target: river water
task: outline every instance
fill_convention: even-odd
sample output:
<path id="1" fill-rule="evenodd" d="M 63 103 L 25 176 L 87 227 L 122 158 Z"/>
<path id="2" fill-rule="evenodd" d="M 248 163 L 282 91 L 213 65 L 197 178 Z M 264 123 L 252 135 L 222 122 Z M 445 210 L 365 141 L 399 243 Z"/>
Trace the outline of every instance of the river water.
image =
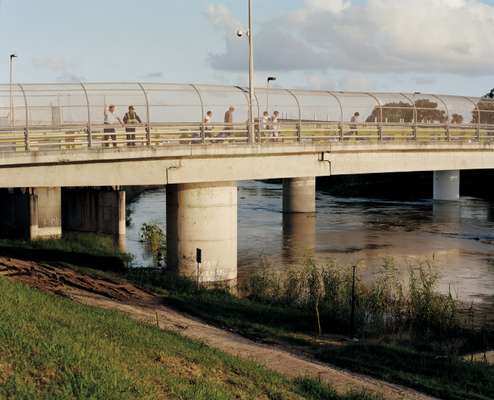
<path id="1" fill-rule="evenodd" d="M 261 268 L 283 269 L 301 264 L 310 252 L 319 264 L 333 260 L 349 268 L 356 264 L 364 277 L 370 277 L 378 271 L 385 257 L 392 257 L 404 279 L 408 276 L 410 266 L 425 261 L 432 263 L 440 277 L 438 289 L 445 293 L 451 290 L 454 295 L 481 308 L 490 319 L 494 319 L 494 204 L 475 198 L 462 198 L 460 203 L 435 203 L 430 200 L 404 201 L 383 200 L 379 199 L 334 197 L 319 189 L 317 195 L 317 215 L 282 215 L 282 189 L 281 184 L 251 181 L 239 183 L 238 238 L 238 264 L 239 280 L 245 279 L 248 274 Z M 166 191 L 161 189 L 144 193 L 129 206 L 131 223 L 127 231 L 127 250 L 135 256 L 136 265 L 149 265 L 153 262 L 139 241 L 139 229 L 144 222 L 154 222 L 166 228 Z"/>

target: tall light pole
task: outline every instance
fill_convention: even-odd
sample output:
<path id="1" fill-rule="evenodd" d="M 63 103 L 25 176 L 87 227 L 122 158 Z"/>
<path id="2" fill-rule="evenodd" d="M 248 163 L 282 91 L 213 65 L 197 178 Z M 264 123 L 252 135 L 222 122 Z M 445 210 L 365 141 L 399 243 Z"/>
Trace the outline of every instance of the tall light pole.
<path id="1" fill-rule="evenodd" d="M 255 141 L 254 120 L 253 104 L 254 96 L 254 47 L 253 36 L 254 38 L 253 29 L 253 17 L 252 0 L 248 0 L 248 8 L 249 26 L 248 30 L 249 50 L 249 143 L 253 145 Z"/>
<path id="2" fill-rule="evenodd" d="M 267 83 L 266 90 L 267 88 L 266 95 L 266 110 L 269 114 L 269 96 L 270 82 L 278 80 L 276 79 L 278 78 L 271 76 L 267 78 Z"/>
<path id="3" fill-rule="evenodd" d="M 16 54 L 10 54 L 9 66 L 9 70 L 10 76 L 9 82 L 10 102 L 10 118 L 11 128 L 15 127 L 14 126 L 15 121 L 14 112 L 13 90 L 13 59 L 18 57 L 17 56 Z"/>

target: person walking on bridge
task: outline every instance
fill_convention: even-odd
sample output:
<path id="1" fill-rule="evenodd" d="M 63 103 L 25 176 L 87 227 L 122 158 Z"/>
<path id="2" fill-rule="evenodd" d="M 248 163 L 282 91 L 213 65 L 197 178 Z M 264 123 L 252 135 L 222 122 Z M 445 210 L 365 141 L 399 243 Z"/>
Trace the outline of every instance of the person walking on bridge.
<path id="1" fill-rule="evenodd" d="M 235 111 L 235 107 L 234 106 L 230 106 L 228 110 L 226 112 L 224 117 L 224 121 L 225 125 L 223 133 L 218 136 L 223 137 L 228 137 L 232 134 L 228 131 L 232 131 L 234 129 L 233 124 L 234 122 L 233 115 Z"/>
<path id="2" fill-rule="evenodd" d="M 350 121 L 351 122 L 350 126 L 350 130 L 351 134 L 358 136 L 358 126 L 360 114 L 359 112 L 355 112 Z"/>
<path id="3" fill-rule="evenodd" d="M 114 126 L 118 124 L 121 126 L 124 126 L 121 120 L 116 113 L 116 108 L 114 104 L 110 104 L 107 108 L 105 104 L 104 115 L 104 125 Z M 117 147 L 116 131 L 114 127 L 105 127 L 103 131 L 104 135 L 104 142 L 111 140 L 113 141 L 113 147 Z M 109 143 L 107 143 L 103 146 L 109 147 Z"/>
<path id="4" fill-rule="evenodd" d="M 125 115 L 123 120 L 126 127 L 126 133 L 127 133 L 126 137 L 128 146 L 134 146 L 136 145 L 135 141 L 136 137 L 135 133 L 137 129 L 131 125 L 143 124 L 140 118 L 136 112 L 134 106 L 130 105 L 128 111 Z"/>

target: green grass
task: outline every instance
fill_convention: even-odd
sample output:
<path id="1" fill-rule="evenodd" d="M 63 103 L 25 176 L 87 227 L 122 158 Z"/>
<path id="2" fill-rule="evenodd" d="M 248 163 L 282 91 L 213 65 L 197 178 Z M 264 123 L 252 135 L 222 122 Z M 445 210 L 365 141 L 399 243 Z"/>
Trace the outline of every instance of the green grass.
<path id="1" fill-rule="evenodd" d="M 318 355 L 319 359 L 351 370 L 415 388 L 428 394 L 446 399 L 455 400 L 472 399 L 485 400 L 494 398 L 494 366 L 489 366 L 485 364 L 468 362 L 455 358 L 444 358 L 402 347 L 377 344 L 355 344 L 337 349 L 323 349 Z"/>
<path id="2" fill-rule="evenodd" d="M 162 331 L 155 327 L 134 321 L 123 314 L 80 305 L 63 298 L 43 293 L 0 277 L 0 398 L 13 399 L 244 399 L 370 399 L 365 393 L 339 397 L 329 388 L 313 380 L 307 379 L 290 380 L 250 362 L 230 356 L 170 332 Z"/>
<path id="3" fill-rule="evenodd" d="M 39 240 L 31 241 L 0 239 L 0 247 L 10 247 L 29 250 L 50 250 L 64 252 L 77 253 L 98 256 L 124 256 L 114 244 L 113 239 L 109 236 L 80 233 L 69 233 L 64 235 L 62 239 Z"/>
<path id="4" fill-rule="evenodd" d="M 466 362 L 455 356 L 458 349 L 453 344 L 451 348 L 441 347 L 432 340 L 427 345 L 421 342 L 421 346 L 411 346 L 409 335 L 404 334 L 398 339 L 392 335 L 382 337 L 380 341 L 375 340 L 363 341 L 361 346 L 349 344 L 338 348 L 318 343 L 307 335 L 315 331 L 316 322 L 312 316 L 297 308 L 259 302 L 249 299 L 237 297 L 225 291 L 217 290 L 196 289 L 192 282 L 158 271 L 130 270 L 126 278 L 140 285 L 160 292 L 168 305 L 216 325 L 236 332 L 254 340 L 282 342 L 289 345 L 294 345 L 322 361 L 355 371 L 413 388 L 444 399 L 459 400 L 473 400 L 494 398 L 494 367 L 479 363 Z M 444 355 L 451 353 L 449 358 Z"/>

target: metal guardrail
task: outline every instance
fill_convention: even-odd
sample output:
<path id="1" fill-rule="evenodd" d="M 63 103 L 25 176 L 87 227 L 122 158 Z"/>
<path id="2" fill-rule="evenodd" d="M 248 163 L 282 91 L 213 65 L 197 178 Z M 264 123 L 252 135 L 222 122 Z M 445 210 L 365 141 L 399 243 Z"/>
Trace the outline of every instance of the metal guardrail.
<path id="1" fill-rule="evenodd" d="M 168 124 L 120 126 L 110 125 L 73 125 L 52 129 L 44 127 L 32 127 L 28 129 L 18 129 L 0 128 L 0 153 L 11 152 L 61 151 L 79 150 L 89 148 L 112 148 L 152 146 L 157 147 L 180 145 L 215 144 L 231 145 L 248 143 L 248 124 L 213 124 L 176 123 Z M 256 125 L 256 144 L 305 143 L 326 143 L 335 142 L 346 143 L 369 142 L 411 142 L 434 143 L 452 142 L 459 143 L 494 142 L 494 125 L 481 126 L 470 124 L 455 125 L 441 124 L 348 123 L 308 121 L 299 122 L 291 121 L 280 121 L 275 128 L 263 129 Z"/>

